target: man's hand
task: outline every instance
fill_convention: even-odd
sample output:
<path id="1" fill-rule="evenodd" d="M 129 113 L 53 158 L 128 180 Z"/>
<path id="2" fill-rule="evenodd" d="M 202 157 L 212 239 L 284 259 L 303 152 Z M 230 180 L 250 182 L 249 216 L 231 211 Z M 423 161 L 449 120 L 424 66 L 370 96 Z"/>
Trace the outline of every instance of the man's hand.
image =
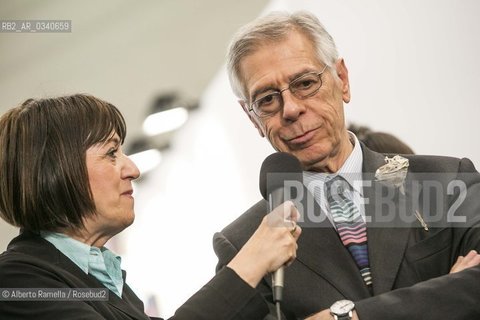
<path id="1" fill-rule="evenodd" d="M 465 257 L 461 256 L 459 256 L 456 262 L 452 267 L 450 271 L 450 274 L 454 273 L 459 272 L 468 268 L 476 266 L 480 264 L 480 254 L 478 254 L 476 250 L 471 250 Z"/>
<path id="2" fill-rule="evenodd" d="M 330 314 L 330 310 L 328 309 L 326 309 L 305 319 L 306 320 L 332 320 L 334 319 L 332 315 Z M 359 320 L 355 310 L 353 311 L 352 320 Z"/>
<path id="3" fill-rule="evenodd" d="M 466 256 L 459 256 L 456 262 L 452 267 L 450 271 L 450 274 L 462 271 L 475 266 L 480 265 L 480 255 L 475 250 L 471 250 Z M 334 319 L 330 312 L 328 308 L 305 319 L 306 320 L 332 320 Z M 354 310 L 352 320 L 359 320 L 358 316 Z"/>

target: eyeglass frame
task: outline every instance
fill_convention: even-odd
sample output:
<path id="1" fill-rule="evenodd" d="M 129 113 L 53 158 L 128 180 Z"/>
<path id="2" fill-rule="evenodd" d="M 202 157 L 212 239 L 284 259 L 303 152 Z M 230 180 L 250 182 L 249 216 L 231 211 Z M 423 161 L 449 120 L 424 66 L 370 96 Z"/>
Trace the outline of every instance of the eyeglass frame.
<path id="1" fill-rule="evenodd" d="M 258 115 L 253 106 L 256 103 L 261 99 L 265 98 L 266 96 L 273 95 L 278 95 L 283 101 L 282 93 L 288 89 L 293 95 L 299 99 L 306 99 L 311 97 L 317 93 L 320 89 L 322 87 L 323 83 L 321 76 L 327 69 L 328 65 L 325 65 L 323 69 L 319 72 L 311 71 L 313 72 L 307 72 L 303 74 L 297 78 L 291 81 L 286 88 L 277 90 L 273 90 L 272 92 L 267 95 L 263 96 L 248 104 L 248 111 L 254 113 L 257 117 L 265 119 L 270 117 L 276 114 L 280 109 L 272 113 L 265 115 Z M 305 76 L 310 74 L 314 74 L 319 77 L 320 85 L 317 89 L 307 95 L 302 97 L 295 94 L 296 91 L 292 91 L 291 88 L 292 83 L 294 83 L 300 80 Z"/>

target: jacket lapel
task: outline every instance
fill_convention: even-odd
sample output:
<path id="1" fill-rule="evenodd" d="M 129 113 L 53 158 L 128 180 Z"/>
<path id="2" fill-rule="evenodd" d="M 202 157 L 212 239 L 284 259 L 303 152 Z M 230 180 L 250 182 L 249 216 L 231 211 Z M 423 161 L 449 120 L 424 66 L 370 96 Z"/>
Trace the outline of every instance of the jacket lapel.
<path id="1" fill-rule="evenodd" d="M 408 206 L 412 203 L 412 197 L 416 197 L 407 189 L 405 195 L 401 194 L 398 188 L 385 186 L 376 181 L 374 177 L 376 169 L 385 164 L 384 155 L 371 151 L 362 144 L 363 158 L 363 177 L 364 181 L 372 181 L 372 186 L 364 189 L 364 197 L 369 200 L 365 207 L 365 213 L 370 222 L 367 221 L 367 233 L 370 265 L 372 276 L 374 296 L 375 295 L 392 290 L 395 280 L 405 253 L 410 232 L 410 222 L 402 218 L 406 214 L 412 216 L 412 208 Z M 388 200 L 390 204 L 383 207 L 380 205 L 382 197 L 385 199 L 386 194 L 394 195 Z M 379 217 L 385 217 L 389 213 L 393 219 L 391 222 L 379 222 Z M 412 175 L 408 172 L 407 179 Z"/>
<path id="2" fill-rule="evenodd" d="M 135 294 L 126 283 L 126 272 L 122 270 L 122 273 L 124 281 L 124 288 L 122 294 L 122 300 L 114 293 L 110 291 L 110 296 L 108 302 L 110 305 L 120 310 L 129 315 L 135 319 L 149 319 L 143 311 L 143 303 Z"/>
<path id="3" fill-rule="evenodd" d="M 122 273 L 124 281 L 124 287 L 121 298 L 111 290 L 108 291 L 108 301 L 105 302 L 112 307 L 120 310 L 124 313 L 128 315 L 133 319 L 150 319 L 143 313 L 143 303 L 133 292 L 125 282 L 126 276 L 126 272 L 122 269 Z M 83 282 L 85 287 L 98 288 L 106 288 L 103 284 L 94 277 L 86 274 L 64 255 L 60 252 L 58 252 L 58 262 L 60 266 L 66 270 L 69 270 L 72 274 Z"/>

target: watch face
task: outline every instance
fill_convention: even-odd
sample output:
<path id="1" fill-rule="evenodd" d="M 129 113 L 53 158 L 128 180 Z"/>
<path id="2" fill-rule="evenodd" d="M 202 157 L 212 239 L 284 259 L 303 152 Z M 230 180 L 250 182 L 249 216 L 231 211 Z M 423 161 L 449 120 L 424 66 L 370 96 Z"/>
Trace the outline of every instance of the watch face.
<path id="1" fill-rule="evenodd" d="M 330 310 L 333 314 L 338 315 L 342 315 L 347 314 L 354 309 L 354 304 L 352 301 L 348 300 L 342 300 L 335 302 L 330 308 Z"/>

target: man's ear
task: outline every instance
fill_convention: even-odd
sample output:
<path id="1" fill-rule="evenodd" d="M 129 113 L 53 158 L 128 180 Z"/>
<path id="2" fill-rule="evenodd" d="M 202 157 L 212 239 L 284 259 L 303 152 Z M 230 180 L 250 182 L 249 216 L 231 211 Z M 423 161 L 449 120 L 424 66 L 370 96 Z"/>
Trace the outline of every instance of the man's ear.
<path id="1" fill-rule="evenodd" d="M 351 97 L 349 81 L 348 72 L 348 70 L 346 66 L 343 58 L 339 58 L 335 63 L 337 75 L 340 80 L 341 80 L 342 84 L 341 86 L 342 92 L 343 101 L 346 103 L 350 102 Z"/>
<path id="2" fill-rule="evenodd" d="M 259 121 L 248 109 L 248 107 L 245 101 L 243 100 L 238 100 L 238 101 L 242 108 L 245 113 L 246 113 L 250 120 L 254 125 L 257 129 L 261 137 L 265 137 L 265 135 L 260 122 Z"/>

